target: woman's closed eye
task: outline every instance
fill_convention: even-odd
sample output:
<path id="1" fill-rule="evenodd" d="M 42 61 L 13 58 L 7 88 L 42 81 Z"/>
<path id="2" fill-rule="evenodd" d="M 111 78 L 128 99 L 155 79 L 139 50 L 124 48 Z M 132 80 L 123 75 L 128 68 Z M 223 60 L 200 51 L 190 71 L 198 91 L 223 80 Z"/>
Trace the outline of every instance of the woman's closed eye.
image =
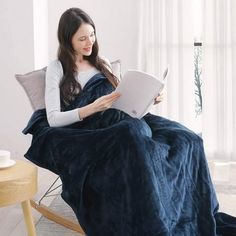
<path id="1" fill-rule="evenodd" d="M 84 41 L 88 38 L 85 36 L 83 36 L 79 38 L 80 41 Z M 94 31 L 89 37 L 91 37 L 91 38 L 95 36 L 95 35 Z"/>
<path id="2" fill-rule="evenodd" d="M 86 37 L 84 36 L 82 37 L 81 38 L 80 36 L 79 41 L 85 41 L 86 39 Z"/>

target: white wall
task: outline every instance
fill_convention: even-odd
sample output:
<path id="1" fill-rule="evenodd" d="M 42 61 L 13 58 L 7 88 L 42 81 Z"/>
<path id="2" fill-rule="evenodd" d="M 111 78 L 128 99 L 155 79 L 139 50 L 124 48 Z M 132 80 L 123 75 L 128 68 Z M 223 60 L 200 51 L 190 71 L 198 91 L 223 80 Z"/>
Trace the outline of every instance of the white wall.
<path id="1" fill-rule="evenodd" d="M 47 64 L 45 54 L 38 55 L 40 51 L 33 48 L 38 42 L 34 40 L 34 32 L 33 23 L 34 19 L 33 12 L 33 0 L 23 0 L 19 1 L 9 0 L 0 2 L 0 27 L 1 31 L 0 46 L 0 66 L 1 70 L 0 85 L 0 149 L 5 149 L 10 150 L 15 158 L 21 158 L 30 144 L 31 136 L 26 136 L 21 133 L 31 115 L 32 111 L 27 98 L 23 90 L 16 81 L 14 75 L 16 73 L 25 73 L 36 68 L 45 61 L 45 65 Z M 44 42 L 44 50 L 48 50 L 49 60 L 55 59 L 57 49 L 57 36 L 56 36 L 58 21 L 62 12 L 71 7 L 79 7 L 87 11 L 96 24 L 97 32 L 101 53 L 111 60 L 121 59 L 123 73 L 127 68 L 137 68 L 137 30 L 138 22 L 137 7 L 138 1 L 134 0 L 127 1 L 123 0 L 116 1 L 112 0 L 48 0 L 48 32 L 41 30 L 39 34 L 45 33 L 44 37 L 48 38 L 48 44 Z M 38 61 L 34 60 L 35 56 L 39 56 Z M 45 24 L 45 19 L 42 18 L 42 24 Z M 46 17 L 42 14 L 38 16 Z"/>
<path id="2" fill-rule="evenodd" d="M 136 0 L 121 0 L 117 1 L 113 0 L 66 0 L 68 1 L 60 0 L 50 0 L 48 9 L 49 13 L 49 58 L 52 59 L 56 56 L 57 46 L 57 28 L 60 15 L 67 9 L 71 7 L 78 7 L 86 11 L 92 18 L 96 26 L 98 41 L 100 48 L 100 53 L 102 54 L 111 60 L 122 59 L 122 71 L 124 71 L 128 68 L 137 68 L 137 39 L 138 31 L 137 33 L 138 21 L 137 11 L 138 1 Z"/>
<path id="3" fill-rule="evenodd" d="M 33 0 L 33 12 L 34 32 L 34 68 L 36 69 L 40 69 L 46 65 L 48 61 L 48 0 Z"/>
<path id="4" fill-rule="evenodd" d="M 29 143 L 30 139 L 25 137 L 21 132 L 25 125 L 31 113 L 31 108 L 23 91 L 15 79 L 14 74 L 28 71 L 33 69 L 34 65 L 33 44 L 33 23 L 32 18 L 33 14 L 32 9 L 32 1 L 30 0 L 17 1 L 13 0 L 9 0 L 7 1 L 1 1 L 0 6 L 0 27 L 1 31 L 0 44 L 0 66 L 1 70 L 0 83 L 0 149 L 6 149 L 11 151 L 14 156 L 21 156 L 24 152 Z"/>

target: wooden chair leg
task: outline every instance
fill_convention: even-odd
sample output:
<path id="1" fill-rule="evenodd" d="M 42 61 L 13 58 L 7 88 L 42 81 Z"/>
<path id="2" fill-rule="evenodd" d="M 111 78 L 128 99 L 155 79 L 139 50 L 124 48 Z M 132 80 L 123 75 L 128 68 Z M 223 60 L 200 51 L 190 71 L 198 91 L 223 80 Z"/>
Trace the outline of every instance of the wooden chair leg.
<path id="1" fill-rule="evenodd" d="M 31 210 L 30 202 L 28 199 L 27 201 L 23 201 L 21 204 L 24 216 L 25 222 L 27 228 L 28 234 L 30 236 L 36 236 L 36 234 L 34 222 Z"/>
<path id="2" fill-rule="evenodd" d="M 45 217 L 61 225 L 62 225 L 67 228 L 77 232 L 81 234 L 85 235 L 85 234 L 79 223 L 75 223 L 72 221 L 66 218 L 59 215 L 54 211 L 50 209 L 46 206 L 40 203 L 41 204 L 39 204 L 32 200 L 30 200 L 30 202 L 31 206 L 39 212 Z"/>

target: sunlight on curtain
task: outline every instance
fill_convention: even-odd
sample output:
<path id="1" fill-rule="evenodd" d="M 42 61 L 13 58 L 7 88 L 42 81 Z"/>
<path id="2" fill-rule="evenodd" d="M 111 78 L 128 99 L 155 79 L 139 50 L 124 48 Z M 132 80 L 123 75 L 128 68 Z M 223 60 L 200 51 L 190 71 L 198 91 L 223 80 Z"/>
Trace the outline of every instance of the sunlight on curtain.
<path id="1" fill-rule="evenodd" d="M 202 115 L 203 135 L 207 156 L 212 159 L 223 161 L 236 161 L 236 98 L 235 94 L 236 90 L 236 46 L 236 1 L 232 0 L 208 0 L 203 2 L 203 62 L 203 111 Z"/>
<path id="2" fill-rule="evenodd" d="M 169 65 L 170 71 L 165 90 L 166 92 L 165 100 L 161 104 L 156 106 L 153 112 L 162 116 L 181 122 L 191 129 L 196 130 L 195 108 L 194 97 L 194 57 L 193 14 L 193 0 L 140 0 L 139 5 L 140 14 L 139 33 L 139 42 L 138 65 L 139 69 L 161 77 L 166 66 Z"/>
<path id="3" fill-rule="evenodd" d="M 193 6 L 194 22 L 194 27 L 193 25 L 194 31 L 194 41 L 197 42 L 201 42 L 202 40 L 202 1 L 200 0 L 193 0 Z"/>

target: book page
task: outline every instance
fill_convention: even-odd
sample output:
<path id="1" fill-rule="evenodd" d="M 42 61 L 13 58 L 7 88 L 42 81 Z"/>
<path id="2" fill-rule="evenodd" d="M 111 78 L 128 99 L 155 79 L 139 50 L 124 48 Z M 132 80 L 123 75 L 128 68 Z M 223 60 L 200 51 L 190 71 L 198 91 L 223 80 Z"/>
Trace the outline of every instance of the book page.
<path id="1" fill-rule="evenodd" d="M 122 94 L 113 104 L 111 108 L 119 109 L 125 112 L 131 116 L 135 118 L 142 118 L 148 111 L 150 105 L 154 104 L 154 99 L 158 96 L 159 92 L 163 89 L 164 85 L 163 81 L 154 76 L 141 71 L 133 70 L 128 70 L 124 75 L 121 81 L 115 90 Z"/>

